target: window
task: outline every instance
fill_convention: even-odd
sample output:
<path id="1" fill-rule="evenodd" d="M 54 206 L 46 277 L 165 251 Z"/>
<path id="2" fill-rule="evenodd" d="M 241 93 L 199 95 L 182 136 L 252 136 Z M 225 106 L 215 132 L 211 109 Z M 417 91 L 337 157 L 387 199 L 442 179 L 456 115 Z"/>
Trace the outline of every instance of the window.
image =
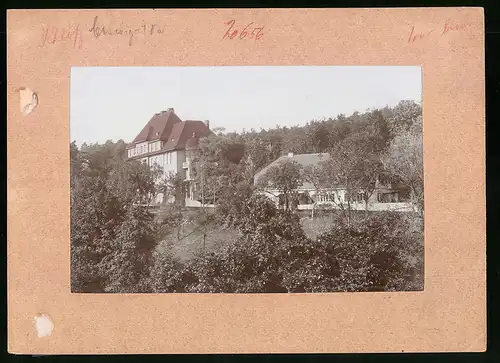
<path id="1" fill-rule="evenodd" d="M 388 193 L 379 193 L 377 196 L 377 200 L 382 203 L 390 203 L 397 202 L 398 195 L 396 194 L 398 193 L 390 192 Z"/>
<path id="2" fill-rule="evenodd" d="M 397 192 L 398 200 L 398 201 L 402 202 L 406 202 L 410 200 L 410 189 L 408 188 L 403 188 L 405 189 L 400 189 L 398 193 Z"/>
<path id="3" fill-rule="evenodd" d="M 356 203 L 360 203 L 365 201 L 366 194 L 364 192 L 360 192 L 352 195 L 350 195 L 347 193 L 345 193 L 345 200 L 350 200 L 350 202 Z"/>

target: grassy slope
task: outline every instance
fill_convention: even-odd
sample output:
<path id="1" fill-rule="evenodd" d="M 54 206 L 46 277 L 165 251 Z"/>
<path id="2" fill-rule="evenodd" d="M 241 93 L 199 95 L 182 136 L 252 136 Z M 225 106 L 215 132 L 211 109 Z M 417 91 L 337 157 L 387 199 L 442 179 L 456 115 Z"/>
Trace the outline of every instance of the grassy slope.
<path id="1" fill-rule="evenodd" d="M 194 255 L 196 253 L 203 250 L 204 245 L 203 236 L 203 228 L 196 228 L 195 222 L 184 225 L 179 234 L 179 239 L 176 232 L 170 234 L 163 240 L 159 243 L 158 247 L 159 251 L 168 251 L 181 260 L 184 261 L 191 259 Z M 231 229 L 224 229 L 221 227 L 213 224 L 207 226 L 206 230 L 205 247 L 208 251 L 213 250 L 225 244 L 232 243 L 238 236 L 237 230 Z"/>
<path id="2" fill-rule="evenodd" d="M 178 238 L 176 232 L 171 233 L 163 240 L 159 244 L 158 248 L 160 252 L 164 251 L 168 251 L 181 260 L 184 261 L 191 259 L 195 254 L 203 249 L 203 228 L 196 228 L 196 223 L 192 222 L 187 224 L 182 228 Z M 212 224 L 207 227 L 205 243 L 205 248 L 210 251 L 215 249 L 222 245 L 231 243 L 238 238 L 238 233 L 235 229 L 231 228 L 224 229 L 220 226 Z M 306 215 L 301 218 L 302 226 L 307 236 L 313 239 L 319 234 L 327 231 L 333 224 L 331 216 L 319 216 L 312 219 Z"/>

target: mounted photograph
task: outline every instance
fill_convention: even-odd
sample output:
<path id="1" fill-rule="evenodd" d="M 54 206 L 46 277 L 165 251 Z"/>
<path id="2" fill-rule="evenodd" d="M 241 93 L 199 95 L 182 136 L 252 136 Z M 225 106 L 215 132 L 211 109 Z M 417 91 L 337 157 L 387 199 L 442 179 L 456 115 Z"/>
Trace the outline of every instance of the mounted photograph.
<path id="1" fill-rule="evenodd" d="M 70 210 L 71 292 L 76 293 L 295 293 L 424 291 L 424 179 L 422 125 L 422 75 L 420 66 L 227 66 L 223 67 L 72 67 L 70 81 Z"/>

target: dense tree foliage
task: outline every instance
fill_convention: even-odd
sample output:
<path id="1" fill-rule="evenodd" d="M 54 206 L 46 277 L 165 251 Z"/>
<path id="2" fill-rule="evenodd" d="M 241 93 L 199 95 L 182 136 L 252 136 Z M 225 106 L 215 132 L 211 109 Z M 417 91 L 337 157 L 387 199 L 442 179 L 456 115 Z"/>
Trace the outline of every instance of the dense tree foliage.
<path id="1" fill-rule="evenodd" d="M 127 292 L 145 289 L 144 282 L 149 270 L 151 255 L 157 241 L 158 226 L 149 209 L 148 205 L 157 193 L 158 170 L 151 170 L 145 163 L 125 161 L 125 146 L 123 142 L 114 143 L 108 142 L 104 145 L 84 146 L 80 151 L 74 143 L 70 144 L 71 161 L 71 278 L 73 291 L 88 291 Z"/>
<path id="2" fill-rule="evenodd" d="M 383 157 L 383 161 L 387 170 L 394 178 L 410 188 L 413 200 L 417 210 L 422 214 L 424 207 L 424 185 L 423 162 L 422 125 L 421 117 L 418 117 L 413 124 L 400 128 L 398 133 L 391 142 L 387 152 Z"/>
<path id="3" fill-rule="evenodd" d="M 233 243 L 211 252 L 201 254 L 185 264 L 181 264 L 170 256 L 160 255 L 151 277 L 156 292 L 301 292 L 422 290 L 423 286 L 423 240 L 417 229 L 412 231 L 413 219 L 403 215 L 380 214 L 348 227 L 338 226 L 312 240 L 305 236 L 300 226 L 299 217 L 291 212 L 277 209 L 273 203 L 261 196 L 252 196 L 249 201 L 245 218 L 236 225 L 243 235 Z"/>
<path id="4" fill-rule="evenodd" d="M 87 145 L 70 144 L 71 173 L 71 291 L 80 292 L 302 292 L 422 290 L 423 285 L 423 164 L 421 106 L 411 101 L 403 101 L 395 107 L 312 121 L 305 125 L 239 133 L 226 133 L 220 130 L 201 140 L 193 158 L 193 174 L 196 198 L 206 204 L 215 204 L 215 214 L 209 213 L 204 208 L 193 218 L 206 235 L 208 224 L 236 230 L 239 236 L 233 242 L 208 250 L 204 248 L 194 258 L 182 262 L 167 250 L 158 250 L 157 245 L 168 235 L 179 235 L 179 227 L 187 221 L 186 212 L 179 204 L 173 204 L 161 215 L 154 214 L 150 205 L 159 192 L 181 201 L 185 192 L 183 178 L 175 174 L 161 180 L 162 168 L 151 168 L 139 162 L 126 160 L 126 146 L 124 142 Z M 332 229 L 314 238 L 307 237 L 301 226 L 301 215 L 290 206 L 295 190 L 305 179 L 318 188 L 333 184 L 343 185 L 350 194 L 362 191 L 368 195 L 380 178 L 403 184 L 411 190 L 416 213 L 351 213 L 350 209 L 331 212 Z M 266 183 L 286 195 L 285 208 L 280 210 L 269 199 L 255 192 L 253 178 L 257 172 L 281 156 L 290 153 L 329 153 L 332 157 L 315 167 L 303 168 L 289 161 L 272 168 L 265 179 Z"/>
<path id="5" fill-rule="evenodd" d="M 272 189 L 273 190 L 277 190 L 283 197 L 285 210 L 291 209 L 292 205 L 291 206 L 292 201 L 296 199 L 295 192 L 302 184 L 304 179 L 301 165 L 294 161 L 285 159 L 275 165 L 271 166 L 263 176 L 259 182 L 259 187 Z"/>

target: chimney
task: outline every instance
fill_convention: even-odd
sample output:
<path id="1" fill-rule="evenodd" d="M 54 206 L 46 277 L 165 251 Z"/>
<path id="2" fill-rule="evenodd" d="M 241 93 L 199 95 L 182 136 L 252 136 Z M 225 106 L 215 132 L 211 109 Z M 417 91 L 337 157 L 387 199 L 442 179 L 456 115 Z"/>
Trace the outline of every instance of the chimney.
<path id="1" fill-rule="evenodd" d="M 293 157 L 294 155 L 294 153 L 288 153 L 288 157 Z"/>
<path id="2" fill-rule="evenodd" d="M 210 128 L 209 124 L 210 126 L 210 121 L 209 120 L 205 120 L 204 122 L 207 128 L 209 129 Z"/>

